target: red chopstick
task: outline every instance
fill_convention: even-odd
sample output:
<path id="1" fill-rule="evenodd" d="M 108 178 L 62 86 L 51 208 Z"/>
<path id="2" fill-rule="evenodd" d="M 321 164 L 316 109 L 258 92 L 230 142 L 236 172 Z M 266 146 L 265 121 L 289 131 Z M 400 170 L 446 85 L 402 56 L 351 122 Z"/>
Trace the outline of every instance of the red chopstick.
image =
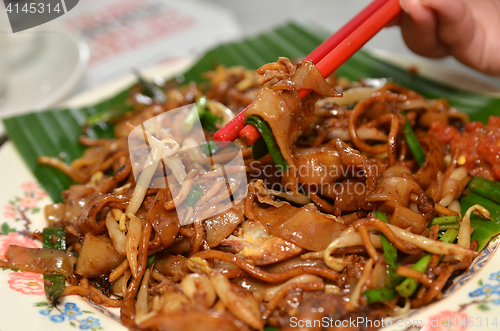
<path id="1" fill-rule="evenodd" d="M 389 0 L 374 0 L 366 7 L 342 27 L 322 43 L 307 56 L 303 59 L 311 61 L 316 64 L 335 48 L 365 21 L 377 11 Z"/>
<path id="2" fill-rule="evenodd" d="M 304 59 L 311 60 L 316 65 L 324 77 L 327 77 L 350 57 L 401 11 L 398 0 L 375 0 L 337 32 L 324 42 Z M 248 106 L 214 135 L 214 141 L 234 141 L 238 136 L 248 145 L 252 145 L 260 137 L 260 133 L 253 125 L 248 125 L 243 128 L 244 124 L 244 113 Z M 305 90 L 298 91 L 303 99 L 311 91 Z"/>
<path id="3" fill-rule="evenodd" d="M 309 60 L 316 64 L 357 28 L 372 15 L 383 5 L 389 0 L 376 0 L 372 2 L 340 29 L 321 44 L 306 57 L 305 60 Z M 244 112 L 248 109 L 248 106 L 243 110 L 222 128 L 213 136 L 214 141 L 233 141 L 238 138 L 238 137 L 245 124 Z M 245 131 L 242 133 L 244 142 L 248 137 L 248 141 L 253 143 L 260 136 L 260 132 L 252 125 L 247 125 Z M 257 137 L 254 139 L 249 137 Z M 306 93 L 303 97 L 304 97 L 308 94 Z"/>

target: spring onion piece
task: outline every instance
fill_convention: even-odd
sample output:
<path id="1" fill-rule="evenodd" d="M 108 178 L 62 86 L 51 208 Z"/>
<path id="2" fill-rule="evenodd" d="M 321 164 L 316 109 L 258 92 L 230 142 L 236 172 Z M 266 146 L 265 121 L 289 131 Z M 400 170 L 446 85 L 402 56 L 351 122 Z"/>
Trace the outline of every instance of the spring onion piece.
<path id="1" fill-rule="evenodd" d="M 220 148 L 214 141 L 209 141 L 205 144 L 201 144 L 200 147 L 204 155 L 209 156 L 209 157 L 216 153 Z"/>
<path id="2" fill-rule="evenodd" d="M 151 256 L 150 256 L 147 261 L 147 268 L 149 269 L 152 265 L 156 257 L 156 254 L 155 254 Z"/>
<path id="3" fill-rule="evenodd" d="M 379 211 L 374 211 L 374 217 L 381 220 L 385 223 L 388 223 L 388 219 L 387 218 L 386 213 Z"/>
<path id="4" fill-rule="evenodd" d="M 458 233 L 459 232 L 455 229 L 449 229 L 451 230 L 447 230 L 440 238 L 441 241 L 447 243 L 453 243 L 457 237 Z"/>
<path id="5" fill-rule="evenodd" d="M 470 191 L 482 196 L 500 205 L 500 183 L 492 180 L 481 177 L 475 177 L 469 182 L 468 187 Z"/>
<path id="6" fill-rule="evenodd" d="M 430 224 L 431 226 L 435 225 L 439 225 L 454 224 L 458 222 L 459 221 L 458 216 L 459 215 L 452 215 L 450 216 L 446 216 L 438 217 L 434 218 Z"/>
<path id="7" fill-rule="evenodd" d="M 419 166 L 422 166 L 426 159 L 426 155 L 422 147 L 416 137 L 414 132 L 408 119 L 406 119 L 403 131 L 403 135 L 411 151 Z M 406 116 L 403 111 L 402 114 Z"/>
<path id="8" fill-rule="evenodd" d="M 215 132 L 220 129 L 222 121 L 223 120 L 212 113 L 208 111 L 207 111 L 200 113 L 200 120 L 202 127 L 206 130 L 211 132 Z"/>
<path id="9" fill-rule="evenodd" d="M 134 110 L 134 106 L 132 104 L 126 103 L 125 104 L 116 106 L 97 113 L 87 118 L 86 122 L 86 126 L 93 126 L 98 125 L 102 123 L 108 123 L 120 118 L 125 115 L 125 114 Z"/>
<path id="10" fill-rule="evenodd" d="M 181 125 L 181 132 L 185 134 L 190 132 L 195 122 L 197 117 L 199 117 L 198 112 L 196 105 L 194 105 L 191 109 Z"/>
<path id="11" fill-rule="evenodd" d="M 146 81 L 142 76 L 138 70 L 134 70 L 134 72 L 138 80 L 138 83 L 144 95 L 148 96 L 150 98 L 155 102 L 159 104 L 161 104 L 165 103 L 167 98 L 165 94 L 161 88 L 157 85 L 153 83 Z"/>
<path id="12" fill-rule="evenodd" d="M 197 108 L 200 112 L 203 111 L 208 111 L 208 107 L 209 101 L 207 97 L 203 95 L 196 99 L 195 104 Z"/>
<path id="13" fill-rule="evenodd" d="M 42 237 L 43 248 L 54 249 L 66 251 L 66 235 L 64 229 L 60 227 L 48 227 L 43 230 Z M 45 290 L 47 296 L 51 301 L 55 301 L 63 293 L 65 286 L 65 276 L 61 274 L 48 274 L 43 276 L 44 280 L 44 284 Z"/>
<path id="14" fill-rule="evenodd" d="M 194 207 L 194 206 L 198 200 L 202 197 L 204 193 L 203 188 L 201 185 L 202 184 L 197 184 L 196 186 L 192 187 L 186 198 L 186 205 L 189 207 Z"/>
<path id="15" fill-rule="evenodd" d="M 396 287 L 397 292 L 403 297 L 410 297 L 414 293 L 417 288 L 419 283 L 413 278 L 407 277 L 401 284 Z M 426 270 L 430 261 L 432 254 L 427 253 L 418 261 L 410 268 L 412 269 L 424 273 Z"/>
<path id="16" fill-rule="evenodd" d="M 397 292 L 403 297 L 410 297 L 414 293 L 417 288 L 419 283 L 414 278 L 408 277 L 398 286 L 396 288 Z M 427 253 L 418 261 L 410 268 L 425 274 L 425 270 L 426 271 L 432 255 L 433 254 Z M 455 229 L 449 229 L 440 238 L 442 242 L 447 243 L 452 243 L 456 238 L 459 232 Z"/>
<path id="17" fill-rule="evenodd" d="M 208 99 L 204 96 L 200 96 L 200 97 L 196 99 L 194 106 L 193 106 L 184 120 L 181 126 L 181 131 L 185 134 L 190 132 L 197 118 L 200 118 L 200 122 L 203 113 L 208 112 Z"/>
<path id="18" fill-rule="evenodd" d="M 289 166 L 283 157 L 281 152 L 272 133 L 271 129 L 267 123 L 261 117 L 256 115 L 252 115 L 246 119 L 245 124 L 251 124 L 257 128 L 261 134 L 261 135 L 264 140 L 268 150 L 272 157 L 276 165 L 283 168 L 283 170 L 288 170 Z"/>
<path id="19" fill-rule="evenodd" d="M 386 261 L 386 267 L 387 265 L 386 274 L 387 272 L 386 281 L 386 285 L 389 289 L 393 289 L 396 285 L 402 281 L 404 277 L 397 275 L 396 271 L 398 267 L 397 260 L 397 250 L 384 234 L 380 233 L 380 238 Z M 374 217 L 379 219 L 386 223 L 388 223 L 387 217 L 385 213 L 380 211 L 374 211 Z"/>
<path id="20" fill-rule="evenodd" d="M 440 231 L 444 231 L 450 229 L 459 229 L 460 227 L 460 223 L 458 222 L 453 223 L 440 225 L 439 224 L 439 229 Z"/>
<path id="21" fill-rule="evenodd" d="M 362 293 L 366 299 L 369 304 L 377 302 L 380 302 L 390 300 L 396 298 L 397 292 L 396 290 L 385 287 L 382 288 L 370 289 L 367 290 Z"/>

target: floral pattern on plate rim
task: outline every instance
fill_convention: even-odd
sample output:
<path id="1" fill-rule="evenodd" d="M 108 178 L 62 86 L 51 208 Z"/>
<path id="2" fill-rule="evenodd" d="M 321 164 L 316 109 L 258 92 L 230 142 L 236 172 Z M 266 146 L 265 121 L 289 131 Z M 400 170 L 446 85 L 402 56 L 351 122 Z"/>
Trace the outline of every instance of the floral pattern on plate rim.
<path id="1" fill-rule="evenodd" d="M 21 184 L 21 188 L 23 192 L 22 195 L 15 196 L 9 200 L 7 204 L 3 206 L 3 217 L 8 220 L 14 220 L 15 223 L 22 222 L 24 229 L 20 231 L 17 224 L 10 224 L 6 221 L 0 225 L 0 235 L 7 235 L 10 233 L 28 231 L 31 222 L 28 216 L 39 213 L 41 209 L 38 205 L 40 201 L 47 197 L 47 193 L 41 188 L 40 188 L 38 183 L 34 181 L 26 181 Z"/>
<path id="2" fill-rule="evenodd" d="M 29 272 L 13 272 L 8 275 L 10 279 L 8 281 L 9 287 L 24 294 L 29 295 L 44 295 L 45 293 L 43 283 L 43 276 L 40 274 Z"/>
<path id="3" fill-rule="evenodd" d="M 5 260 L 5 253 L 10 245 L 15 245 L 32 248 L 37 248 L 41 246 L 27 235 L 30 230 L 31 221 L 29 217 L 40 212 L 39 204 L 47 195 L 45 191 L 39 187 L 38 183 L 31 181 L 21 183 L 22 195 L 16 196 L 7 203 L 3 208 L 3 217 L 8 220 L 0 224 L 0 258 Z M 89 330 L 93 331 L 102 330 L 103 328 L 99 319 L 89 315 L 94 313 L 88 310 L 82 310 L 74 302 L 67 302 L 61 308 L 47 301 L 42 301 L 34 304 L 35 307 L 43 307 L 38 313 L 49 317 L 49 320 L 55 323 L 60 323 L 67 321 L 71 326 L 76 327 L 82 330 Z M 9 287 L 14 290 L 26 295 L 45 295 L 43 283 L 43 275 L 35 273 L 10 270 L 8 283 Z M 116 320 L 116 316 L 103 307 L 90 303 L 93 308 Z"/>
<path id="4" fill-rule="evenodd" d="M 72 302 L 68 302 L 64 304 L 64 306 L 60 308 L 57 306 L 45 301 L 43 301 L 35 304 L 36 307 L 45 307 L 39 311 L 41 315 L 48 316 L 51 321 L 55 323 L 62 323 L 66 321 L 73 327 L 78 326 L 79 329 L 84 330 L 90 330 L 94 331 L 103 329 L 100 323 L 99 319 L 89 315 L 94 313 L 90 311 L 86 310 L 81 310 L 76 304 Z"/>

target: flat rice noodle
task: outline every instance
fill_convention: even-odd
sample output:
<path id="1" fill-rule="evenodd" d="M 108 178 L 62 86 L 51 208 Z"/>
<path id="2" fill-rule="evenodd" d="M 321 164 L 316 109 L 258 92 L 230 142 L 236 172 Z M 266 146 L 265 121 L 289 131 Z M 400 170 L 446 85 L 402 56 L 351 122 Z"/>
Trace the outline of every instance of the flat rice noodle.
<path id="1" fill-rule="evenodd" d="M 392 201 L 407 207 L 409 203 L 410 193 L 422 193 L 422 189 L 411 175 L 411 172 L 408 168 L 400 166 L 392 166 L 386 170 L 383 176 L 378 182 L 376 186 L 375 193 L 366 198 L 368 202 L 382 201 Z"/>
<path id="2" fill-rule="evenodd" d="M 268 123 L 284 158 L 289 165 L 293 165 L 291 147 L 305 121 L 310 122 L 314 111 L 314 102 L 306 102 L 303 103 L 298 91 L 302 89 L 309 89 L 321 95 L 334 97 L 343 95 L 334 90 L 325 80 L 317 68 L 310 62 L 301 62 L 297 64 L 297 69 L 292 77 L 294 85 L 294 90 L 282 91 L 277 91 L 266 87 L 262 88 L 257 96 L 245 113 L 245 118 L 255 115 L 259 116 Z"/>
<path id="3" fill-rule="evenodd" d="M 47 220 L 49 228 L 50 227 L 54 226 L 54 223 L 59 223 L 63 221 L 66 214 L 66 205 L 63 203 L 59 203 L 55 204 L 49 204 L 45 206 L 44 210 L 44 214 Z M 76 223 L 76 220 L 78 216 L 76 216 L 75 221 Z"/>
<path id="4" fill-rule="evenodd" d="M 121 255 L 113 248 L 112 244 L 106 242 L 97 237 L 96 237 L 91 234 L 86 234 L 84 241 L 78 260 L 76 268 L 76 273 L 87 278 L 92 278 L 104 274 L 108 274 L 125 260 L 125 256 Z"/>
<path id="5" fill-rule="evenodd" d="M 254 278 L 250 276 L 244 276 L 242 277 L 238 277 L 231 280 L 234 283 L 252 292 L 265 290 L 276 285 L 273 284 L 264 282 L 260 280 Z"/>
<path id="6" fill-rule="evenodd" d="M 90 233 L 96 235 L 105 234 L 107 231 L 105 224 L 105 217 L 97 221 L 97 216 L 101 209 L 105 207 L 124 209 L 128 206 L 130 198 L 129 196 L 123 196 L 111 194 L 99 194 L 92 197 L 92 199 L 85 204 L 77 220 L 77 226 L 81 233 Z"/>
<path id="7" fill-rule="evenodd" d="M 266 87 L 264 87 L 247 110 L 245 113 L 245 118 L 254 115 L 260 116 L 265 121 L 269 124 L 277 144 L 284 158 L 289 165 L 293 164 L 292 152 L 290 148 L 299 132 L 302 125 L 302 113 L 301 98 L 297 91 L 285 91 L 281 92 L 272 90 Z"/>
<path id="8" fill-rule="evenodd" d="M 295 179 L 300 183 L 311 185 L 321 185 L 333 183 L 342 178 L 354 176 L 361 178 L 369 177 L 367 184 L 374 186 L 378 169 L 376 164 L 338 139 L 330 141 L 322 146 L 306 148 L 293 147 L 293 157 L 295 170 L 292 175 L 290 172 L 284 173 L 282 177 L 282 185 L 286 187 Z"/>
<path id="9" fill-rule="evenodd" d="M 65 251 L 41 248 L 28 248 L 14 245 L 10 245 L 6 252 L 5 256 L 8 261 L 8 266 L 1 266 L 16 269 L 43 274 L 59 273 L 69 278 L 73 276 L 73 266 L 77 260 L 75 256 Z"/>
<path id="10" fill-rule="evenodd" d="M 428 223 L 426 219 L 423 215 L 401 205 L 392 203 L 386 203 L 380 208 L 385 212 L 392 212 L 392 216 L 389 220 L 390 224 L 397 226 L 403 229 L 412 228 L 412 232 L 416 234 L 421 234 L 427 227 Z M 389 205 L 393 205 L 389 207 Z M 389 209 L 393 209 L 392 211 Z"/>
<path id="11" fill-rule="evenodd" d="M 297 267 L 308 266 L 324 267 L 325 265 L 323 259 L 306 260 L 301 257 L 295 257 L 266 267 L 263 269 L 267 272 L 274 273 L 279 273 L 287 271 Z"/>
<path id="12" fill-rule="evenodd" d="M 272 234 L 295 244 L 310 251 L 320 251 L 325 249 L 341 232 L 348 227 L 320 213 L 306 207 L 298 208 L 287 204 L 280 207 L 273 207 L 263 208 L 257 205 L 253 210 L 260 223 Z"/>
<path id="13" fill-rule="evenodd" d="M 188 252 L 190 252 L 192 248 L 192 238 L 186 236 L 180 235 L 178 235 L 174 241 L 169 247 L 168 250 L 173 253 L 176 254 L 180 254 Z"/>
<path id="14" fill-rule="evenodd" d="M 216 247 L 235 230 L 238 225 L 242 222 L 244 218 L 241 212 L 239 212 L 235 207 L 229 209 L 223 213 L 216 215 L 205 220 L 204 225 L 206 233 L 206 240 L 210 248 L 211 247 Z"/>
<path id="15" fill-rule="evenodd" d="M 185 274 L 183 268 L 187 260 L 186 258 L 181 255 L 174 255 L 167 253 L 163 252 L 158 254 L 155 260 L 154 267 L 157 271 L 166 276 L 171 277 L 176 281 L 177 281 L 183 278 Z"/>
<path id="16" fill-rule="evenodd" d="M 422 165 L 418 171 L 414 174 L 415 179 L 420 186 L 425 190 L 437 179 L 437 175 L 439 171 L 439 168 L 438 168 L 433 164 L 430 161 L 426 160 Z"/>
<path id="17" fill-rule="evenodd" d="M 367 193 L 370 193 L 374 191 L 377 182 L 380 176 L 381 167 L 374 162 L 363 155 L 357 150 L 351 147 L 341 140 L 340 139 L 336 139 L 329 142 L 328 145 L 331 145 L 337 151 L 342 162 L 345 167 L 345 170 L 349 172 L 354 171 L 355 173 L 361 169 L 366 176 L 366 183 Z"/>
<path id="18" fill-rule="evenodd" d="M 338 179 L 343 177 L 342 163 L 337 152 L 335 151 L 320 151 L 318 152 L 303 154 L 293 154 L 293 164 L 297 170 L 295 174 L 299 183 L 311 185 L 321 185 L 335 182 Z M 282 183 L 286 183 L 291 181 L 293 177 L 287 171 L 282 178 Z"/>
<path id="19" fill-rule="evenodd" d="M 155 232 L 155 239 L 157 235 L 160 239 L 161 250 L 170 246 L 174 241 L 180 229 L 180 224 L 176 208 L 166 211 L 165 206 L 167 191 L 166 189 L 162 189 L 158 194 L 159 196 L 156 202 L 149 211 L 147 215 L 147 219 L 151 224 Z"/>
<path id="20" fill-rule="evenodd" d="M 317 68 L 312 62 L 308 61 L 302 61 L 297 64 L 297 68 L 292 78 L 294 85 L 296 90 L 300 90 L 305 89 L 311 90 L 323 96 L 336 97 L 341 97 L 342 93 L 338 92 L 327 83 L 325 79 Z"/>
<path id="21" fill-rule="evenodd" d="M 416 182 L 425 190 L 430 186 L 432 182 L 436 180 L 439 171 L 444 172 L 445 168 L 444 159 L 444 145 L 438 138 L 433 135 L 425 134 L 419 134 L 417 137 L 420 143 L 424 149 L 426 153 L 426 160 L 422 166 L 414 175 Z"/>
<path id="22" fill-rule="evenodd" d="M 63 216 L 61 220 L 64 221 L 69 222 L 73 224 L 77 224 L 78 217 L 81 213 L 82 209 L 92 197 L 95 191 L 94 189 L 88 186 L 84 185 L 71 185 L 69 189 L 62 192 L 62 197 L 64 200 L 64 212 Z M 45 215 L 51 215 L 50 211 Z"/>
<path id="23" fill-rule="evenodd" d="M 427 100 L 427 105 L 421 107 L 426 109 L 419 117 L 418 121 L 418 125 L 425 128 L 430 128 L 433 123 L 440 122 L 448 125 L 449 121 L 448 121 L 450 113 L 453 113 L 452 109 L 450 109 L 450 105 L 448 101 L 443 98 L 439 99 Z"/>
<path id="24" fill-rule="evenodd" d="M 335 215 L 348 211 L 357 211 L 363 208 L 363 203 L 364 205 L 366 187 L 364 181 L 356 178 L 351 178 L 349 179 L 345 179 L 339 183 L 331 184 L 323 186 L 323 194 L 328 197 L 334 200 Z"/>

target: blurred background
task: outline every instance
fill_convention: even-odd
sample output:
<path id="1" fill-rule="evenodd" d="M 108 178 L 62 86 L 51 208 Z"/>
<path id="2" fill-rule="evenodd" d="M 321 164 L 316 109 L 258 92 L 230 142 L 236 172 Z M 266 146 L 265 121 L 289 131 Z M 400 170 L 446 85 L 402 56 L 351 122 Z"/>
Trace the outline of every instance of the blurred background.
<path id="1" fill-rule="evenodd" d="M 161 64 L 174 64 L 180 59 L 197 57 L 215 45 L 258 33 L 291 20 L 303 21 L 317 25 L 333 33 L 368 4 L 370 0 L 289 0 L 285 1 L 271 0 L 244 1 L 240 0 L 186 0 L 180 1 L 158 0 L 81 0 L 75 7 L 57 19 L 37 27 L 13 34 L 11 33 L 4 6 L 0 11 L 0 117 L 11 116 L 19 113 L 57 106 L 79 93 L 130 73 L 131 68 L 143 69 Z M 364 47 L 397 61 L 419 64 L 422 59 L 410 52 L 404 44 L 398 27 L 391 27 L 383 30 Z M 432 61 L 439 67 L 447 69 L 449 74 L 457 76 L 455 80 L 459 86 L 464 76 L 472 79 L 475 86 L 488 91 L 500 91 L 500 80 L 476 72 L 462 65 L 452 58 Z"/>

